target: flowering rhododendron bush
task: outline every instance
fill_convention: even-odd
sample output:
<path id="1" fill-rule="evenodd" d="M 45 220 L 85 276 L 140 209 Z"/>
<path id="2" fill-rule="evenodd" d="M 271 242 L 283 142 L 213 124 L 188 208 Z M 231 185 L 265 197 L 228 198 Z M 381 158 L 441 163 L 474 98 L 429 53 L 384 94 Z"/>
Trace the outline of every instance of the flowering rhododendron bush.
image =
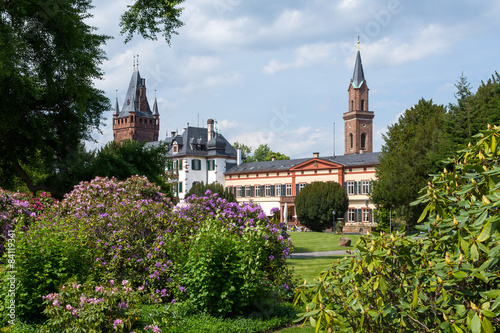
<path id="1" fill-rule="evenodd" d="M 17 225 L 18 270 L 30 272 L 17 278 L 23 292 L 16 294 L 16 302 L 28 304 L 17 314 L 21 316 L 39 316 L 42 311 L 42 297 L 54 293 L 74 274 L 79 284 L 89 280 L 102 285 L 109 285 L 110 281 L 128 281 L 132 289 L 141 291 L 144 303 L 172 303 L 189 300 L 194 307 L 222 315 L 249 311 L 263 300 L 287 294 L 290 275 L 284 262 L 289 252 L 290 243 L 288 236 L 274 218 L 271 222 L 259 207 L 251 203 L 241 205 L 228 202 L 209 192 L 203 197 L 190 197 L 181 205 L 176 206 L 144 177 L 134 176 L 125 181 L 106 178 L 98 178 L 75 187 L 54 210 L 36 218 L 26 230 Z M 76 319 L 79 314 L 73 304 L 69 304 L 75 314 L 48 310 L 44 312 Z M 30 303 L 27 295 L 34 299 Z M 218 305 L 206 307 L 208 303 Z"/>

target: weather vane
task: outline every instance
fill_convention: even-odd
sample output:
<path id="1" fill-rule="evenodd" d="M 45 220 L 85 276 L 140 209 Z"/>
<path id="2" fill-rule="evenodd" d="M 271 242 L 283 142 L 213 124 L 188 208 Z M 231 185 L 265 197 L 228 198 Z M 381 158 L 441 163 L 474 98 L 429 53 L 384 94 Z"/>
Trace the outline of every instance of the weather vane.
<path id="1" fill-rule="evenodd" d="M 358 52 L 360 48 L 360 35 L 358 31 L 358 38 L 357 36 L 358 42 L 357 40 L 358 48 Z"/>

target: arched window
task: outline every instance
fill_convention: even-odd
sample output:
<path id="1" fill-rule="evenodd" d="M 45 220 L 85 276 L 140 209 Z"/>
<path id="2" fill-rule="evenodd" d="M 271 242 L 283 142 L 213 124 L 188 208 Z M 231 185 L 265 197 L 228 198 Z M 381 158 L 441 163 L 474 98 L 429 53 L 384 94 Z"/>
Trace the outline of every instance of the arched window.
<path id="1" fill-rule="evenodd" d="M 366 148 L 366 133 L 362 133 L 361 136 L 361 145 L 360 149 L 363 150 L 367 149 Z"/>
<path id="2" fill-rule="evenodd" d="M 350 108 L 352 112 L 354 109 L 354 102 L 355 101 L 351 100 L 351 108 Z"/>
<path id="3" fill-rule="evenodd" d="M 361 102 L 361 110 L 364 111 L 364 99 L 362 99 Z"/>
<path id="4" fill-rule="evenodd" d="M 353 134 L 351 133 L 349 135 L 350 151 L 351 150 L 353 149 Z"/>

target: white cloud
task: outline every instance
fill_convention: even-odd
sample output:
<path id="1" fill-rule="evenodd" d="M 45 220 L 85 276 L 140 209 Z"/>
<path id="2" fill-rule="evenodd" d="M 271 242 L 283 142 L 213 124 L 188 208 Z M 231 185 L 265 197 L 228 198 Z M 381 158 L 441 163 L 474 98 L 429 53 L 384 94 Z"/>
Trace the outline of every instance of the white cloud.
<path id="1" fill-rule="evenodd" d="M 262 70 L 263 73 L 268 74 L 273 74 L 277 72 L 293 68 L 297 68 L 308 67 L 319 63 L 332 62 L 333 60 L 332 52 L 336 44 L 322 43 L 316 43 L 302 46 L 295 50 L 295 59 L 290 62 L 283 62 L 281 63 L 276 60 L 270 60 L 268 64 Z"/>

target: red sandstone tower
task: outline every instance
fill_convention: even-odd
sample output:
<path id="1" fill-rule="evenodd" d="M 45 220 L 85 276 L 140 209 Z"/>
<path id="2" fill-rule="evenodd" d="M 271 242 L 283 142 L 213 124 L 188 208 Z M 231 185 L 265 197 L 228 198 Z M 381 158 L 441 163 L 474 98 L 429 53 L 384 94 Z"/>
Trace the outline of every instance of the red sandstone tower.
<path id="1" fill-rule="evenodd" d="M 158 141 L 159 131 L 159 115 L 156 97 L 154 103 L 152 112 L 147 99 L 146 90 L 145 79 L 141 77 L 139 72 L 134 63 L 134 70 L 129 85 L 124 103 L 120 112 L 118 101 L 116 97 L 115 107 L 113 117 L 113 133 L 115 142 L 121 142 L 126 140 L 143 141 Z"/>
<path id="2" fill-rule="evenodd" d="M 358 50 L 355 64 L 353 77 L 348 88 L 349 98 L 349 107 L 348 112 L 344 113 L 343 117 L 345 124 L 345 147 L 344 154 L 356 154 L 366 152 L 373 152 L 373 124 L 374 112 L 368 110 L 368 100 L 369 90 L 364 75 L 359 48 L 359 40 L 358 42 Z"/>

